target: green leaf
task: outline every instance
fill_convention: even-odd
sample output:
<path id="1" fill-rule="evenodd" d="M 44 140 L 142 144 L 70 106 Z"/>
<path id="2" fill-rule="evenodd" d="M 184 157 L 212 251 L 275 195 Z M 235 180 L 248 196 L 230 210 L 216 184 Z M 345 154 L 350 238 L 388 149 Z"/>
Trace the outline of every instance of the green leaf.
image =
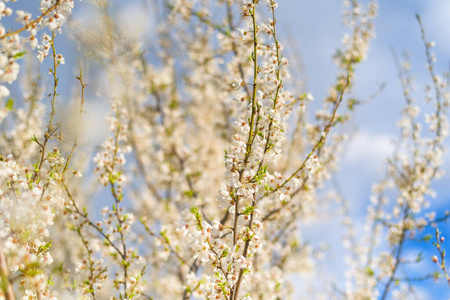
<path id="1" fill-rule="evenodd" d="M 184 191 L 183 194 L 188 197 L 191 198 L 195 197 L 194 196 L 194 191 L 190 190 L 186 191 Z"/>
<path id="2" fill-rule="evenodd" d="M 5 107 L 7 111 L 11 111 L 13 109 L 14 101 L 11 97 L 7 102 L 5 106 Z"/>
<path id="3" fill-rule="evenodd" d="M 366 274 L 370 275 L 368 276 L 373 276 L 374 275 L 374 271 L 369 267 L 368 266 L 365 270 Z"/>
<path id="4" fill-rule="evenodd" d="M 202 223 L 201 225 L 202 218 L 199 212 L 198 207 L 192 207 L 191 210 L 192 213 L 194 214 L 197 221 L 197 225 L 199 226 L 200 230 L 203 230 Z"/>
<path id="5" fill-rule="evenodd" d="M 243 213 L 244 215 L 248 215 L 252 213 L 254 211 L 255 207 L 253 206 L 250 206 L 246 207 L 246 208 Z"/>
<path id="6" fill-rule="evenodd" d="M 355 105 L 359 104 L 359 101 L 355 99 L 349 99 L 348 102 L 348 109 L 352 111 L 353 110 Z"/>
<path id="7" fill-rule="evenodd" d="M 428 242 L 432 237 L 432 235 L 430 234 L 428 234 L 422 238 L 425 242 Z"/>
<path id="8" fill-rule="evenodd" d="M 122 265 L 126 267 L 127 268 L 128 268 L 130 264 L 128 263 L 123 259 L 122 260 Z"/>
<path id="9" fill-rule="evenodd" d="M 38 142 L 37 138 L 35 134 L 34 133 L 31 139 L 32 141 L 38 143 Z"/>
<path id="10" fill-rule="evenodd" d="M 49 286 L 53 286 L 54 285 L 53 278 L 53 274 L 47 282 L 48 287 Z"/>
<path id="11" fill-rule="evenodd" d="M 13 58 L 16 60 L 23 57 L 27 52 L 25 51 L 21 51 L 23 52 L 17 52 L 19 53 L 15 54 Z"/>
<path id="12" fill-rule="evenodd" d="M 109 176 L 109 180 L 111 184 L 113 184 L 117 181 L 118 177 L 116 174 L 110 173 Z"/>
<path id="13" fill-rule="evenodd" d="M 221 257 L 226 257 L 228 255 L 229 251 L 229 249 L 227 248 L 225 248 L 222 253 Z"/>
<path id="14" fill-rule="evenodd" d="M 163 238 L 166 243 L 170 245 L 170 241 L 167 235 L 167 230 L 163 230 L 165 231 L 161 231 L 160 234 Z"/>
<path id="15" fill-rule="evenodd" d="M 38 253 L 46 252 L 51 246 L 52 241 L 51 243 L 51 241 L 45 244 L 46 245 L 41 245 L 38 250 Z"/>

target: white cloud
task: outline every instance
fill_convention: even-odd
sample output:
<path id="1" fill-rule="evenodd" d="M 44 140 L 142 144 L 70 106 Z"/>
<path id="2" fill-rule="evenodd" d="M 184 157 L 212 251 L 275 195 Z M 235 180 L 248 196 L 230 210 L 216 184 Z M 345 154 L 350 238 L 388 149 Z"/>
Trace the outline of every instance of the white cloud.
<path id="1" fill-rule="evenodd" d="M 391 155 L 394 149 L 393 140 L 393 136 L 385 134 L 375 134 L 365 131 L 359 131 L 351 139 L 344 157 L 343 164 L 356 165 L 359 167 L 363 166 L 368 172 L 379 169 L 380 164 L 390 155 Z"/>

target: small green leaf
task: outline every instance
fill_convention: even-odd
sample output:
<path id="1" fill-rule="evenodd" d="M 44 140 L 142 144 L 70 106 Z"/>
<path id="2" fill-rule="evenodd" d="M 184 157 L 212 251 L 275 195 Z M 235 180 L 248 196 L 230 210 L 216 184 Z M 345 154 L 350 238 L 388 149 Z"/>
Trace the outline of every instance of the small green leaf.
<path id="1" fill-rule="evenodd" d="M 430 234 L 428 234 L 422 238 L 425 242 L 428 242 L 432 237 L 432 235 Z"/>
<path id="2" fill-rule="evenodd" d="M 368 276 L 373 276 L 374 275 L 374 271 L 369 267 L 368 266 L 365 270 L 366 274 L 370 275 Z"/>
<path id="3" fill-rule="evenodd" d="M 19 53 L 15 54 L 13 58 L 16 60 L 23 57 L 27 52 L 25 51 L 21 51 L 23 52 L 17 52 Z"/>
<path id="4" fill-rule="evenodd" d="M 38 143 L 38 142 L 37 138 L 35 134 L 34 133 L 31 139 L 32 141 Z"/>
<path id="5" fill-rule="evenodd" d="M 11 97 L 7 102 L 5 106 L 6 110 L 10 111 L 11 110 L 13 109 L 14 101 Z"/>
<path id="6" fill-rule="evenodd" d="M 243 213 L 244 215 L 248 215 L 252 213 L 255 208 L 254 206 L 250 206 L 246 207 L 246 208 Z"/>
<path id="7" fill-rule="evenodd" d="M 198 207 L 192 207 L 191 210 L 192 213 L 194 214 L 197 221 L 197 224 L 201 231 L 202 229 L 203 231 L 203 227 L 201 223 L 202 219 L 202 218 L 199 212 Z"/>
<path id="8" fill-rule="evenodd" d="M 190 190 L 186 191 L 184 191 L 183 194 L 188 197 L 191 198 L 195 197 L 194 196 L 194 191 Z"/>
<path id="9" fill-rule="evenodd" d="M 53 286 L 54 285 L 53 278 L 53 274 L 50 279 L 47 281 L 47 285 L 49 286 Z"/>
<path id="10" fill-rule="evenodd" d="M 229 251 L 229 249 L 227 248 L 225 248 L 222 253 L 221 257 L 226 257 L 228 255 Z"/>

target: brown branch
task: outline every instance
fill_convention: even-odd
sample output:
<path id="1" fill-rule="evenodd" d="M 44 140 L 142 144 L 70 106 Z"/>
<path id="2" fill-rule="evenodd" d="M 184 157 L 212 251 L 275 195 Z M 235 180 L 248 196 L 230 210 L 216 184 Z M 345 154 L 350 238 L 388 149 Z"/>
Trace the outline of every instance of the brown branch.
<path id="1" fill-rule="evenodd" d="M 13 291 L 13 286 L 9 278 L 9 272 L 5 256 L 2 245 L 4 243 L 0 243 L 0 271 L 1 287 L 4 293 L 5 299 L 6 300 L 15 300 L 14 289 Z"/>
<path id="2" fill-rule="evenodd" d="M 52 11 L 56 9 L 59 5 L 61 1 L 62 0 L 57 0 L 55 4 L 47 10 L 43 12 L 41 16 L 40 16 L 36 19 L 32 21 L 23 27 L 17 30 L 13 31 L 11 31 L 1 36 L 0 35 L 0 40 L 2 40 L 10 36 L 16 35 L 25 30 L 27 30 L 35 26 L 36 25 L 46 16 Z"/>

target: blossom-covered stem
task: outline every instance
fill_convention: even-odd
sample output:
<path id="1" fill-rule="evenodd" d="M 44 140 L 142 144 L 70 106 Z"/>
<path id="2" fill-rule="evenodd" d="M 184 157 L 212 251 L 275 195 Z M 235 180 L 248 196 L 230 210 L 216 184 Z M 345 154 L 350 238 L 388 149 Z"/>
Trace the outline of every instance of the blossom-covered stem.
<path id="1" fill-rule="evenodd" d="M 212 27 L 213 28 L 226 35 L 230 33 L 229 32 L 225 30 L 222 26 L 213 22 L 200 12 L 193 9 L 190 12 L 192 15 L 198 18 L 198 20 L 207 25 Z M 165 4 L 168 9 L 172 11 L 173 11 L 174 7 L 174 5 L 166 1 Z"/>
<path id="2" fill-rule="evenodd" d="M 121 263 L 123 270 L 123 274 L 124 278 L 123 282 L 124 290 L 124 299 L 128 298 L 127 284 L 129 263 L 127 257 L 127 250 L 124 233 L 123 231 L 124 229 L 123 225 L 124 221 L 123 217 L 120 212 L 121 211 L 120 204 L 123 199 L 123 193 L 121 187 L 117 188 L 113 174 L 115 172 L 116 162 L 118 156 L 119 146 L 119 138 L 121 127 L 119 120 L 115 129 L 114 136 L 114 148 L 112 158 L 112 162 L 110 167 L 106 168 L 108 175 L 108 180 L 111 191 L 114 201 L 113 208 L 113 212 L 116 217 L 118 224 L 117 230 L 119 234 L 122 247 L 122 259 Z M 115 112 L 118 118 L 120 113 L 119 110 L 120 109 L 117 105 Z"/>
<path id="3" fill-rule="evenodd" d="M 119 195 L 116 190 L 115 187 L 114 183 L 110 183 L 112 193 L 115 201 L 115 214 L 117 218 L 119 225 L 119 230 L 120 238 L 122 245 L 122 250 L 124 255 L 122 257 L 122 262 L 124 277 L 123 286 L 124 284 L 124 299 L 127 299 L 128 296 L 127 287 L 128 270 L 129 264 L 127 260 L 127 256 L 126 251 L 127 253 L 125 238 L 123 231 L 123 218 L 120 214 L 120 207 L 119 205 L 121 201 L 121 194 Z"/>
<path id="4" fill-rule="evenodd" d="M 76 78 L 79 80 L 81 87 L 81 94 L 80 113 L 79 120 L 80 124 L 81 124 L 84 111 L 83 110 L 85 101 L 84 94 L 85 87 L 87 86 L 83 81 L 82 75 L 82 71 L 80 69 L 80 75 Z M 65 173 L 69 167 L 69 164 L 74 152 L 78 142 L 78 135 L 75 135 L 75 138 L 74 143 L 70 152 L 68 156 L 67 157 L 65 165 L 61 175 L 62 180 L 63 179 Z"/>
<path id="5" fill-rule="evenodd" d="M 234 298 L 231 299 L 236 300 L 238 299 L 238 298 L 240 286 L 242 282 L 244 271 L 244 269 L 240 269 L 238 279 L 235 286 Z M 246 260 L 248 253 L 248 251 L 250 243 L 251 238 L 248 238 L 245 243 L 243 254 L 243 256 Z M 251 229 L 253 225 L 254 215 L 254 211 L 252 211 L 250 215 L 250 218 L 248 227 L 251 231 Z M 252 201 L 252 206 L 255 207 L 256 203 L 255 198 L 256 200 L 256 196 L 254 193 Z"/>
<path id="6" fill-rule="evenodd" d="M 271 1 L 271 7 L 273 22 L 272 20 L 271 28 L 276 50 L 277 66 L 276 72 L 277 86 L 275 94 L 273 101 L 273 109 L 276 110 L 277 103 L 279 92 L 282 86 L 280 78 L 280 66 L 281 62 L 280 57 L 279 46 L 276 34 L 276 29 L 275 7 L 273 1 Z M 239 296 L 239 291 L 243 278 L 244 273 L 244 269 L 240 269 L 237 281 L 235 285 L 234 293 L 230 299 L 237 300 Z M 273 123 L 273 119 L 271 119 L 269 123 L 268 130 L 266 138 L 265 145 L 263 152 L 263 157 L 265 156 L 269 148 L 271 134 Z M 246 241 L 244 246 L 243 257 L 247 259 L 250 242 L 250 237 Z M 254 37 L 254 42 L 256 46 L 256 27 L 255 16 L 256 15 L 252 14 L 253 21 Z M 254 214 L 253 210 L 250 214 L 250 218 L 249 222 L 248 227 L 251 230 L 253 226 Z M 257 203 L 256 200 L 256 193 L 254 193 L 252 199 L 252 207 L 255 207 Z M 255 174 L 256 177 L 262 167 L 264 159 L 259 163 L 258 169 Z M 249 140 L 251 136 L 251 130 L 253 127 L 252 121 L 250 127 Z M 254 92 L 253 97 L 255 97 L 256 84 L 253 91 Z M 256 48 L 254 54 L 256 56 Z M 255 70 L 255 76 L 257 71 Z"/>
<path id="7" fill-rule="evenodd" d="M 231 31 L 235 30 L 235 28 L 233 24 L 233 11 L 231 7 L 231 1 L 227 1 L 227 17 L 228 27 L 229 29 L 227 35 L 229 36 Z M 239 55 L 238 48 L 236 44 L 236 40 L 232 38 L 231 43 L 231 48 L 233 51 L 233 55 L 238 56 Z M 238 66 L 239 74 L 243 80 L 245 76 L 244 75 L 244 68 L 240 62 L 239 61 Z M 247 95 L 247 97 L 250 97 L 250 90 L 247 85 L 244 85 L 245 92 Z"/>
<path id="8" fill-rule="evenodd" d="M 213 23 L 210 19 L 206 18 L 203 14 L 193 9 L 190 10 L 190 13 L 194 16 L 198 18 L 198 20 L 207 25 L 210 26 L 226 36 L 230 37 L 230 34 L 235 28 L 233 24 L 233 14 L 230 0 L 226 2 L 227 7 L 227 15 L 228 29 L 224 29 L 221 25 Z M 238 50 L 235 39 L 231 39 L 231 45 L 232 51 L 235 56 L 239 56 Z M 239 75 L 244 79 L 244 69 L 243 65 L 239 61 L 238 66 Z M 250 97 L 250 91 L 247 85 L 243 85 L 244 88 L 248 97 Z M 175 7 L 171 4 L 166 2 L 166 6 L 171 10 Z"/>
<path id="9" fill-rule="evenodd" d="M 334 124 L 336 113 L 343 99 L 343 97 L 347 88 L 349 87 L 350 83 L 351 74 L 348 72 L 345 84 L 340 92 L 338 99 L 335 105 L 330 119 L 328 123 L 325 127 L 323 131 L 323 133 L 306 158 L 302 164 L 281 186 L 283 186 L 287 183 L 299 173 L 305 167 L 307 162 L 311 156 L 315 153 L 318 148 L 322 146 L 330 129 Z"/>
<path id="10" fill-rule="evenodd" d="M 417 14 L 416 17 L 418 21 L 420 28 L 422 40 L 425 46 L 426 55 L 427 61 L 427 65 L 430 76 L 431 76 L 434 88 L 436 100 L 436 114 L 437 124 L 436 135 L 440 137 L 441 125 L 441 116 L 440 118 L 441 110 L 441 94 L 438 82 L 437 81 L 437 77 L 434 70 L 434 64 L 432 56 L 430 49 L 430 45 L 426 38 L 425 29 L 422 22 L 420 15 Z"/>
<path id="11" fill-rule="evenodd" d="M 142 279 L 143 275 L 145 274 L 146 266 L 143 266 L 142 270 L 141 268 L 141 271 L 138 276 L 137 279 L 134 284 L 131 285 L 130 290 L 130 295 L 133 295 L 138 286 L 140 279 Z"/>
<path id="12" fill-rule="evenodd" d="M 141 223 L 144 227 L 146 232 L 151 236 L 157 239 L 166 244 L 171 252 L 172 253 L 183 263 L 187 265 L 189 265 L 188 261 L 183 257 L 181 255 L 178 250 L 174 249 L 171 244 L 169 240 L 160 236 L 153 232 L 143 219 L 141 217 L 140 221 Z M 192 267 L 191 270 L 192 272 Z"/>
<path id="13" fill-rule="evenodd" d="M 283 208 L 289 204 L 289 201 L 286 201 L 282 203 L 282 205 L 274 209 L 267 212 L 265 216 L 261 217 L 263 221 L 270 220 L 270 217 L 280 212 Z M 304 189 L 310 177 L 306 177 L 299 188 L 293 192 L 290 196 L 291 199 L 298 193 Z M 262 199 L 258 199 L 258 201 L 260 200 Z"/>
<path id="14" fill-rule="evenodd" d="M 107 234 L 105 234 L 103 229 L 98 226 L 90 220 L 87 213 L 81 211 L 78 206 L 69 190 L 67 185 L 63 182 L 63 186 L 65 190 L 67 195 L 71 201 L 71 203 L 75 209 L 75 211 L 68 209 L 67 210 L 67 211 L 75 213 L 79 215 L 85 219 L 89 225 L 95 229 L 108 243 L 111 247 L 113 247 L 123 260 L 125 256 L 125 255 L 114 243 L 109 237 Z"/>
<path id="15" fill-rule="evenodd" d="M 224 275 L 225 276 L 227 277 L 229 273 L 229 271 L 224 268 L 221 261 L 219 259 L 219 263 L 218 268 Z M 208 243 L 208 244 L 212 253 L 217 257 L 221 257 L 220 256 L 214 249 L 209 240 Z M 228 282 L 228 279 L 227 280 Z"/>
<path id="16" fill-rule="evenodd" d="M 256 12 L 255 13 L 256 5 L 256 1 L 254 0 L 253 3 L 253 9 L 251 14 L 253 26 L 253 52 L 252 56 L 253 64 L 253 80 L 252 103 L 252 109 L 250 123 L 250 130 L 248 134 L 248 138 L 246 148 L 246 155 L 244 159 L 244 169 L 240 172 L 243 172 L 247 163 L 249 157 L 251 153 L 252 144 L 253 140 L 253 135 L 254 125 L 257 107 L 256 106 L 257 82 L 258 71 L 258 67 L 257 46 L 258 46 L 257 35 Z"/>
<path id="17" fill-rule="evenodd" d="M 278 40 L 276 34 L 276 25 L 275 10 L 275 6 L 273 1 L 271 1 L 272 20 L 273 24 L 271 24 L 272 35 L 275 43 L 276 51 L 277 65 L 276 74 L 277 82 L 277 86 L 273 103 L 273 109 L 276 110 L 276 107 L 280 90 L 282 86 L 282 83 L 280 79 L 280 67 L 281 63 L 280 56 L 280 52 Z M 255 178 L 258 174 L 262 167 L 264 160 L 264 158 L 269 148 L 270 142 L 271 133 L 273 125 L 273 118 L 269 121 L 269 126 L 268 128 L 266 141 L 263 153 L 263 158 L 260 162 L 257 170 L 255 173 Z"/>
<path id="18" fill-rule="evenodd" d="M 450 288 L 450 277 L 448 272 L 447 271 L 445 259 L 445 251 L 442 247 L 442 243 L 444 242 L 444 237 L 440 236 L 440 233 L 438 229 L 436 229 L 436 235 L 435 233 L 436 241 L 434 244 L 439 253 L 440 258 L 440 262 L 439 264 L 439 259 L 433 257 L 433 261 L 437 264 L 442 271 L 449 286 Z"/>
<path id="19" fill-rule="evenodd" d="M 53 136 L 56 132 L 59 126 L 53 126 L 53 120 L 55 116 L 56 112 L 56 107 L 55 107 L 57 92 L 58 82 L 57 73 L 57 69 L 60 63 L 57 57 L 55 46 L 54 42 L 55 42 L 56 31 L 52 31 L 52 39 L 50 44 L 52 49 L 53 69 L 48 69 L 53 76 L 53 92 L 51 102 L 51 110 L 50 117 L 46 132 L 44 134 L 44 141 L 42 144 L 38 143 L 41 149 L 41 157 L 32 177 L 32 180 L 35 181 L 40 171 L 45 160 L 45 152 L 48 141 L 52 139 Z"/>
<path id="20" fill-rule="evenodd" d="M 340 105 L 343 99 L 346 89 L 350 86 L 351 78 L 351 73 L 349 70 L 346 77 L 345 85 L 341 89 L 338 96 L 331 116 L 328 122 L 324 128 L 323 133 L 320 137 L 299 168 L 288 178 L 280 185 L 268 193 L 264 194 L 263 198 L 277 191 L 281 188 L 285 186 L 289 181 L 296 177 L 298 173 L 304 169 L 308 161 L 314 154 L 324 143 L 327 135 L 331 128 L 335 123 L 336 112 Z"/>
<path id="21" fill-rule="evenodd" d="M 90 274 L 88 282 L 90 288 L 90 292 L 94 300 L 96 299 L 95 291 L 94 286 L 94 263 L 92 259 L 91 254 L 92 250 L 89 247 L 89 242 L 86 240 L 81 232 L 81 229 L 79 225 L 75 230 L 81 239 L 84 246 L 88 255 L 89 269 Z"/>
<path id="22" fill-rule="evenodd" d="M 275 15 L 275 6 L 274 1 L 271 1 L 272 21 L 273 22 L 272 27 L 272 34 L 275 44 L 276 49 L 277 65 L 276 74 L 278 83 L 276 91 L 273 105 L 273 109 L 275 109 L 276 108 L 279 92 L 282 86 L 282 84 L 280 81 L 280 64 L 281 66 L 280 52 L 279 45 L 276 33 L 276 23 L 277 21 Z M 271 120 L 270 124 L 273 124 L 273 120 Z M 270 129 L 269 132 L 270 134 Z"/>
<path id="23" fill-rule="evenodd" d="M 442 142 L 441 139 L 445 136 L 442 132 L 442 127 L 443 116 L 441 116 L 442 112 L 442 94 L 440 89 L 438 76 L 435 73 L 434 66 L 433 55 L 430 50 L 431 46 L 431 43 L 427 42 L 425 31 L 420 15 L 417 14 L 416 17 L 418 21 L 420 28 L 422 40 L 424 44 L 425 48 L 425 52 L 427 60 L 427 68 L 432 80 L 435 94 L 436 102 L 436 110 L 435 115 L 437 123 L 436 126 L 436 138 L 433 142 L 433 151 L 436 151 L 438 146 Z M 428 164 L 432 158 L 428 158 L 427 163 Z M 438 170 L 435 168 L 435 172 Z"/>
<path id="24" fill-rule="evenodd" d="M 10 281 L 8 268 L 5 256 L 2 245 L 3 241 L 0 244 L 0 272 L 1 288 L 4 294 L 5 300 L 15 300 L 15 297 L 12 283 Z"/>
<path id="25" fill-rule="evenodd" d="M 387 282 L 384 287 L 382 295 L 380 299 L 385 300 L 388 295 L 392 281 L 393 283 L 395 279 L 395 275 L 401 260 L 401 256 L 403 252 L 404 243 L 407 230 L 406 226 L 406 222 L 410 212 L 408 205 L 405 205 L 403 212 L 403 217 L 402 222 L 400 239 L 397 245 L 397 247 L 395 257 L 395 262 L 393 267 L 391 271 L 391 274 Z"/>
<path id="26" fill-rule="evenodd" d="M 251 13 L 253 28 L 253 52 L 252 56 L 253 64 L 253 80 L 252 103 L 252 107 L 250 120 L 248 137 L 246 145 L 246 152 L 243 163 L 243 166 L 239 173 L 239 181 L 242 181 L 242 177 L 246 167 L 252 150 L 253 134 L 255 123 L 255 118 L 257 110 L 256 104 L 257 86 L 258 67 L 257 50 L 258 43 L 257 38 L 257 31 L 256 16 L 255 11 L 256 1 L 254 0 L 253 3 L 253 8 Z M 237 237 L 238 233 L 237 230 L 238 226 L 239 210 L 239 202 L 240 198 L 238 194 L 236 197 L 235 204 L 234 228 L 233 231 L 233 247 L 237 242 Z"/>
<path id="27" fill-rule="evenodd" d="M 2 40 L 5 38 L 21 33 L 21 32 L 29 29 L 34 27 L 36 25 L 46 16 L 52 11 L 56 9 L 58 9 L 57 8 L 62 0 L 56 0 L 56 3 L 51 7 L 44 12 L 36 19 L 30 22 L 21 28 L 14 31 L 12 31 L 8 32 L 1 36 L 0 35 L 0 40 Z"/>

